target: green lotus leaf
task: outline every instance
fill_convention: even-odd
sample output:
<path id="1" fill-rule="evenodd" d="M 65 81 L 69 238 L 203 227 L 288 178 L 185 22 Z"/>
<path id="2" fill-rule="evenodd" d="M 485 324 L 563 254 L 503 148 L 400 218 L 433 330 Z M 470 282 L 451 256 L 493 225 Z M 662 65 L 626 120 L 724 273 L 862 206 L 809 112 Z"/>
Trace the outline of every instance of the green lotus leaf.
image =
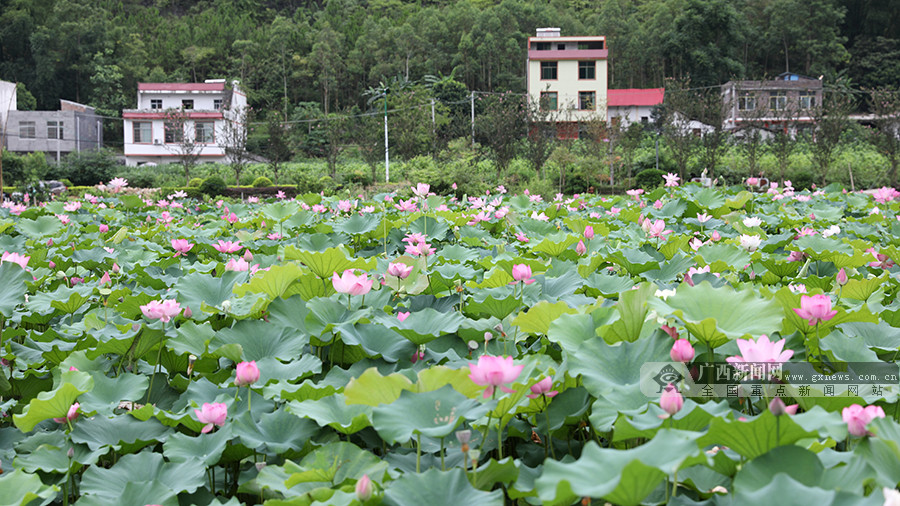
<path id="1" fill-rule="evenodd" d="M 819 433 L 806 430 L 795 422 L 790 416 L 780 416 L 778 421 L 768 410 L 750 421 L 731 420 L 724 418 L 717 418 L 713 419 L 707 432 L 700 442 L 705 445 L 716 445 L 725 446 L 747 458 L 753 459 L 779 446 L 792 444 L 801 439 L 811 437 L 817 437 Z"/>
<path id="2" fill-rule="evenodd" d="M 391 482 L 385 493 L 384 502 L 387 506 L 420 506 L 430 504 L 454 504 L 472 506 L 500 506 L 504 504 L 503 494 L 501 490 L 487 492 L 475 489 L 469 482 L 461 469 L 456 468 L 446 472 L 433 468 L 418 474 L 411 473 L 405 474 L 400 478 Z"/>
<path id="3" fill-rule="evenodd" d="M 93 377 L 86 372 L 74 371 L 64 371 L 61 376 L 61 384 L 51 391 L 38 393 L 36 398 L 32 399 L 22 413 L 13 416 L 14 424 L 23 432 L 30 432 L 38 423 L 51 418 L 65 418 L 70 407 L 80 395 L 90 391 L 94 385 Z"/>
<path id="4" fill-rule="evenodd" d="M 558 232 L 546 236 L 539 242 L 531 242 L 531 250 L 536 253 L 545 253 L 550 256 L 557 257 L 567 250 L 573 245 L 577 243 L 580 239 L 579 237 L 569 233 L 563 232 Z"/>
<path id="5" fill-rule="evenodd" d="M 182 308 L 189 307 L 192 311 L 194 319 L 203 319 L 202 307 L 204 303 L 210 306 L 219 306 L 233 296 L 232 290 L 238 280 L 246 278 L 246 272 L 230 271 L 225 271 L 221 277 L 212 277 L 208 274 L 200 272 L 189 274 L 181 278 L 173 287 L 178 294 L 177 299 Z"/>
<path id="6" fill-rule="evenodd" d="M 232 433 L 233 426 L 229 424 L 218 429 L 214 432 L 195 436 L 183 433 L 172 434 L 163 445 L 163 454 L 170 462 L 186 462 L 195 463 L 199 462 L 206 466 L 212 466 L 218 463 L 230 440 L 234 437 Z"/>
<path id="7" fill-rule="evenodd" d="M 375 317 L 376 322 L 390 328 L 408 339 L 416 345 L 425 344 L 445 334 L 455 333 L 464 322 L 465 318 L 455 311 L 442 312 L 429 307 L 414 311 L 402 322 L 393 315 L 379 315 Z"/>
<path id="8" fill-rule="evenodd" d="M 20 219 L 17 226 L 21 232 L 30 237 L 36 239 L 54 235 L 64 228 L 61 221 L 54 216 L 41 216 L 34 220 L 28 219 Z"/>
<path id="9" fill-rule="evenodd" d="M 592 409 L 591 422 L 597 432 L 609 431 L 619 412 L 631 412 L 636 413 L 645 409 L 650 399 L 643 394 L 640 387 L 641 367 L 645 362 L 670 361 L 669 353 L 671 346 L 671 339 L 659 336 L 648 336 L 633 343 L 625 342 L 612 346 L 600 339 L 585 341 L 576 352 L 568 355 L 570 375 L 582 375 L 583 384 L 590 394 L 597 398 Z"/>
<path id="10" fill-rule="evenodd" d="M 285 202 L 276 202 L 265 205 L 261 210 L 264 215 L 273 220 L 280 222 L 294 215 L 300 210 L 300 206 L 296 202 L 290 201 Z"/>
<path id="11" fill-rule="evenodd" d="M 702 404 L 698 404 L 691 399 L 685 399 L 682 409 L 674 415 L 664 419 L 660 417 L 666 413 L 656 404 L 649 404 L 649 409 L 645 412 L 631 416 L 620 415 L 615 424 L 614 441 L 620 441 L 635 438 L 642 438 L 651 439 L 661 428 L 671 428 L 688 431 L 701 432 L 708 426 L 713 418 L 726 416 L 731 413 L 731 409 L 726 402 L 709 402 Z"/>
<path id="12" fill-rule="evenodd" d="M 129 453 L 139 450 L 148 445 L 164 441 L 172 433 L 172 429 L 153 419 L 142 421 L 126 415 L 122 415 L 109 418 L 98 416 L 78 420 L 71 434 L 73 442 L 86 444 L 90 448 L 94 450 L 104 447 L 111 447 L 115 452 Z"/>
<path id="13" fill-rule="evenodd" d="M 161 497 L 165 488 L 177 493 L 184 492 L 192 493 L 206 483 L 206 472 L 199 460 L 190 460 L 182 462 L 165 462 L 162 454 L 147 451 L 137 454 L 123 456 L 109 469 L 97 466 L 91 466 L 83 474 L 81 484 L 81 493 L 85 496 L 92 496 L 96 499 L 101 499 L 118 504 L 149 504 L 157 502 L 157 498 L 142 494 L 137 494 L 144 502 L 135 503 L 135 497 L 126 497 L 128 484 L 143 490 L 148 494 L 152 493 L 153 489 L 144 489 L 140 484 L 150 482 L 156 484 Z"/>
<path id="14" fill-rule="evenodd" d="M 51 498 L 55 498 L 60 489 L 55 485 L 49 486 L 44 484 L 38 475 L 25 472 L 21 469 L 15 469 L 0 476 L 0 488 L 3 492 L 0 496 L 0 506 L 24 506 L 38 502 L 45 505 Z"/>
<path id="15" fill-rule="evenodd" d="M 784 313 L 781 307 L 774 301 L 759 297 L 751 290 L 736 291 L 727 285 L 715 289 L 705 281 L 692 287 L 686 284 L 679 285 L 676 295 L 670 296 L 664 300 L 653 298 L 648 303 L 664 316 L 673 315 L 680 319 L 695 338 L 714 347 L 720 346 L 728 341 L 748 335 L 755 336 L 772 333 L 780 329 Z"/>
<path id="16" fill-rule="evenodd" d="M 359 324 L 352 326 L 346 326 L 341 329 L 341 340 L 348 345 L 359 345 L 367 355 L 374 358 L 379 356 L 389 362 L 397 362 L 403 359 L 408 359 L 415 350 L 415 346 L 409 341 L 396 332 L 381 325 L 365 324 Z"/>
<path id="17" fill-rule="evenodd" d="M 861 338 L 866 346 L 885 351 L 896 351 L 900 346 L 900 328 L 895 327 L 883 321 L 877 323 L 867 322 L 849 322 L 839 325 L 839 328 L 848 336 L 852 338 Z"/>
<path id="18" fill-rule="evenodd" d="M 448 245 L 443 247 L 438 254 L 438 258 L 458 263 L 474 262 L 480 259 L 481 257 L 477 250 L 456 244 L 454 245 Z"/>
<path id="19" fill-rule="evenodd" d="M 513 319 L 512 324 L 519 327 L 522 332 L 537 334 L 542 335 L 546 335 L 549 330 L 551 323 L 564 314 L 572 314 L 578 311 L 570 307 L 566 302 L 551 303 L 547 301 L 541 301 Z"/>
<path id="20" fill-rule="evenodd" d="M 372 407 L 363 405 L 348 405 L 343 394 L 336 394 L 316 400 L 292 401 L 287 404 L 287 410 L 297 416 L 314 420 L 320 427 L 329 426 L 343 434 L 353 434 L 371 425 Z"/>
<path id="21" fill-rule="evenodd" d="M 706 244 L 700 247 L 697 252 L 706 264 L 709 265 L 712 272 L 722 272 L 728 270 L 736 272 L 743 270 L 743 267 L 749 263 L 751 259 L 750 255 L 742 248 L 733 244 L 723 243 L 718 243 L 714 244 Z"/>
<path id="22" fill-rule="evenodd" d="M 815 487 L 820 486 L 824 471 L 824 466 L 815 453 L 799 446 L 789 445 L 777 447 L 745 464 L 734 478 L 734 488 L 736 492 L 757 490 L 766 486 L 779 474 L 786 474 L 799 483 L 809 487 Z M 822 488 L 830 488 L 827 484 Z"/>
<path id="23" fill-rule="evenodd" d="M 591 440 L 586 444 L 579 459 L 569 464 L 551 460 L 545 462 L 543 474 L 535 480 L 535 486 L 542 501 L 546 504 L 568 504 L 578 497 L 602 498 L 608 501 L 624 505 L 639 505 L 669 475 L 679 468 L 706 462 L 706 456 L 698 445 L 699 433 L 666 429 L 661 431 L 648 443 L 629 450 L 602 449 Z"/>
<path id="24" fill-rule="evenodd" d="M 648 301 L 656 290 L 655 285 L 644 283 L 635 290 L 628 290 L 620 293 L 618 303 L 615 307 L 620 318 L 598 329 L 596 333 L 610 344 L 621 341 L 634 342 L 653 329 L 644 326 L 649 310 Z"/>
<path id="25" fill-rule="evenodd" d="M 900 427 L 890 418 L 881 419 L 877 417 L 866 427 L 875 437 L 867 437 L 860 441 L 855 453 L 859 454 L 875 472 L 876 483 L 880 486 L 893 487 L 900 479 L 900 468 L 896 464 L 900 458 Z"/>
<path id="26" fill-rule="evenodd" d="M 373 407 L 383 404 L 391 404 L 398 399 L 403 390 L 410 390 L 414 388 L 413 382 L 404 375 L 399 373 L 390 374 L 386 376 L 381 375 L 377 368 L 371 367 L 359 376 L 350 380 L 344 389 L 344 395 L 348 404 L 359 404 Z"/>
<path id="27" fill-rule="evenodd" d="M 285 260 L 298 260 L 318 277 L 330 281 L 334 273 L 341 275 L 346 269 L 359 269 L 365 271 L 373 270 L 377 264 L 376 259 L 348 258 L 346 248 L 342 246 L 329 248 L 323 251 L 314 251 L 300 250 L 293 246 L 286 246 L 284 254 Z"/>
<path id="28" fill-rule="evenodd" d="M 83 394 L 79 399 L 81 409 L 85 412 L 95 412 L 100 415 L 111 416 L 122 401 L 139 401 L 146 392 L 150 379 L 146 376 L 127 373 L 123 373 L 114 378 L 108 377 L 98 373 L 92 374 L 94 385 L 92 390 Z"/>
<path id="29" fill-rule="evenodd" d="M 272 454 L 279 454 L 289 451 L 299 451 L 305 446 L 307 442 L 320 428 L 313 421 L 296 417 L 284 410 L 277 410 L 271 413 L 267 413 L 256 419 L 246 412 L 233 420 L 232 427 L 235 436 L 240 437 L 243 445 L 255 451 Z"/>
<path id="30" fill-rule="evenodd" d="M 304 272 L 297 264 L 289 263 L 279 265 L 273 265 L 266 271 L 260 271 L 255 274 L 248 283 L 235 285 L 233 289 L 234 296 L 241 297 L 248 293 L 262 293 L 266 295 L 269 300 L 274 300 L 287 294 L 293 283 L 300 279 Z"/>
<path id="31" fill-rule="evenodd" d="M 59 447 L 47 444 L 43 444 L 28 454 L 19 453 L 14 462 L 15 466 L 24 470 L 30 473 L 34 473 L 38 470 L 51 473 L 66 473 L 71 463 L 67 455 L 67 450 L 63 447 Z M 22 452 L 21 447 L 17 451 Z"/>
<path id="32" fill-rule="evenodd" d="M 291 329 L 278 326 L 258 320 L 243 320 L 236 323 L 233 327 L 220 330 L 210 342 L 208 347 L 213 354 L 222 347 L 228 345 L 239 345 L 242 352 L 242 358 L 247 361 L 258 360 L 269 357 L 284 360 L 290 360 L 300 356 L 303 349 L 309 342 L 309 337 L 295 332 Z"/>
<path id="33" fill-rule="evenodd" d="M 870 495 L 868 500 L 858 495 L 841 491 L 826 490 L 818 487 L 812 487 L 804 485 L 787 474 L 781 473 L 774 476 L 772 480 L 763 487 L 750 490 L 743 489 L 735 491 L 734 504 L 754 504 L 774 498 L 778 498 L 779 505 L 790 506 L 803 506 L 811 504 L 826 506 L 878 505 L 883 503 L 883 498 L 880 493 Z"/>
<path id="34" fill-rule="evenodd" d="M 650 270 L 657 269 L 660 263 L 659 259 L 655 258 L 646 252 L 638 249 L 627 248 L 616 250 L 610 254 L 610 259 L 619 265 L 625 268 L 630 275 L 635 276 Z"/>
<path id="35" fill-rule="evenodd" d="M 853 299 L 861 301 L 865 301 L 883 285 L 889 276 L 880 276 L 866 279 L 857 279 L 855 278 L 848 280 L 847 284 L 842 287 L 840 292 L 842 297 Z"/>
<path id="36" fill-rule="evenodd" d="M 381 405 L 373 409 L 373 426 L 382 438 L 391 444 L 409 441 L 414 433 L 436 438 L 449 436 L 464 419 L 476 419 L 486 414 L 489 409 L 487 405 L 466 397 L 448 385 L 430 392 L 415 393 L 404 390 L 396 401 L 388 405 Z"/>
<path id="37" fill-rule="evenodd" d="M 822 351 L 828 351 L 833 358 L 837 361 L 846 362 L 878 362 L 879 360 L 875 352 L 866 347 L 863 341 L 857 338 L 852 338 L 839 331 L 834 331 L 825 336 L 820 339 L 820 343 Z"/>
<path id="38" fill-rule="evenodd" d="M 381 220 L 379 216 L 372 214 L 354 214 L 343 222 L 336 223 L 334 227 L 335 231 L 351 236 L 367 234 L 381 224 Z"/>
<path id="39" fill-rule="evenodd" d="M 303 458 L 299 465 L 289 461 L 285 462 L 284 470 L 289 476 L 285 483 L 288 488 L 293 488 L 296 484 L 312 481 L 322 481 L 337 485 L 350 481 L 355 482 L 364 475 L 377 482 L 382 480 L 388 464 L 372 454 L 349 442 L 333 442 L 318 448 Z"/>
<path id="40" fill-rule="evenodd" d="M 3 288 L 0 292 L 0 314 L 7 319 L 11 317 L 16 306 L 25 302 L 26 287 L 25 282 L 27 275 L 26 271 L 16 264 L 10 262 L 0 263 L 0 284 Z"/>

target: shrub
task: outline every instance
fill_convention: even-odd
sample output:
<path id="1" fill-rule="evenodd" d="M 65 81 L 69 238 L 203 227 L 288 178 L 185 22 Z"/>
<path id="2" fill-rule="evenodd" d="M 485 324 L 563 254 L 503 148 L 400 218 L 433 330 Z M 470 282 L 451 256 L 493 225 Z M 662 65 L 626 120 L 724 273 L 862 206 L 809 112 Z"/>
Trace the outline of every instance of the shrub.
<path id="1" fill-rule="evenodd" d="M 66 178 L 61 178 L 63 179 L 58 180 L 69 189 L 74 187 L 74 186 L 70 180 Z"/>
<path id="2" fill-rule="evenodd" d="M 56 179 L 68 178 L 74 185 L 83 186 L 90 186 L 109 181 L 119 169 L 119 165 L 113 153 L 107 150 L 92 150 L 72 153 L 65 157 L 53 173 Z"/>
<path id="3" fill-rule="evenodd" d="M 202 182 L 199 189 L 202 193 L 213 197 L 224 194 L 227 186 L 223 178 L 219 176 L 211 176 Z"/>
<path id="4" fill-rule="evenodd" d="M 204 180 L 201 178 L 192 178 L 188 183 L 188 187 L 193 188 L 198 188 L 203 184 Z"/>
<path id="5" fill-rule="evenodd" d="M 636 186 L 646 189 L 651 189 L 656 188 L 662 185 L 664 181 L 662 176 L 666 173 L 661 170 L 653 169 L 647 169 L 637 173 L 635 180 Z"/>
<path id="6" fill-rule="evenodd" d="M 273 183 L 269 178 L 264 176 L 259 176 L 252 182 L 252 186 L 256 188 L 270 187 Z"/>

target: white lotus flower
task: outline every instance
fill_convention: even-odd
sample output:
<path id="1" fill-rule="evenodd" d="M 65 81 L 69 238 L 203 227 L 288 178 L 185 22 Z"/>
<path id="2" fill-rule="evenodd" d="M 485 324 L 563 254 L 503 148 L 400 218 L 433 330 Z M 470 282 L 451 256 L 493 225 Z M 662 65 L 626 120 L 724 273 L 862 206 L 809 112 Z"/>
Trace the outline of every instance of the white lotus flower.
<path id="1" fill-rule="evenodd" d="M 756 235 L 752 235 L 742 234 L 740 237 L 740 245 L 749 252 L 751 253 L 757 250 L 762 240 L 760 236 Z"/>

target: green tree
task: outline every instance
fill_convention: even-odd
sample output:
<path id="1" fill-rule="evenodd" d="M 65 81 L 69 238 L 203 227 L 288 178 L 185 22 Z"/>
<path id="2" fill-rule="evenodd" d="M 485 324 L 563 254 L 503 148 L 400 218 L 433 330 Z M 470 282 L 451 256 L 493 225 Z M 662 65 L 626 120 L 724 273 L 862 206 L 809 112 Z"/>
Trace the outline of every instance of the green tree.
<path id="1" fill-rule="evenodd" d="M 874 117 L 873 121 L 875 128 L 870 130 L 870 141 L 889 162 L 888 178 L 891 186 L 896 188 L 898 181 L 898 165 L 900 165 L 900 92 L 894 89 L 884 88 L 869 90 L 868 100 L 870 109 Z"/>
<path id="2" fill-rule="evenodd" d="M 289 160 L 292 154 L 288 145 L 287 138 L 287 131 L 285 123 L 281 119 L 278 112 L 272 111 L 267 115 L 266 127 L 267 139 L 264 151 L 269 167 L 273 174 L 275 183 L 278 184 L 279 178 L 279 173 L 283 163 Z"/>

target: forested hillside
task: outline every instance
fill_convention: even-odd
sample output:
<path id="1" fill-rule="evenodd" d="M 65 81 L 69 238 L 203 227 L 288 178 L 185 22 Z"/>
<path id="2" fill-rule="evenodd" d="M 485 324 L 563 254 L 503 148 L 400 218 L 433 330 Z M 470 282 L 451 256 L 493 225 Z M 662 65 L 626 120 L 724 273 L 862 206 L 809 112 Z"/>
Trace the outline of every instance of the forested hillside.
<path id="1" fill-rule="evenodd" d="M 366 106 L 365 91 L 395 76 L 417 82 L 427 75 L 452 77 L 474 91 L 524 91 L 525 40 L 540 26 L 560 26 L 564 34 L 601 34 L 609 37 L 611 88 L 662 86 L 665 77 L 690 78 L 693 85 L 715 85 L 734 77 L 757 78 L 789 70 L 813 76 L 847 76 L 854 87 L 894 86 L 900 73 L 900 2 L 893 0 L 554 0 L 541 2 L 526 0 L 446 0 L 409 2 L 398 0 L 332 0 L 316 1 L 214 0 L 197 2 L 182 0 L 0 0 L 0 79 L 22 82 L 36 100 L 20 93 L 22 105 L 55 110 L 59 97 L 90 104 L 112 116 L 133 105 L 137 81 L 194 81 L 222 77 L 242 80 L 255 110 L 276 110 L 290 116 L 299 103 L 317 103 L 324 113 Z"/>

